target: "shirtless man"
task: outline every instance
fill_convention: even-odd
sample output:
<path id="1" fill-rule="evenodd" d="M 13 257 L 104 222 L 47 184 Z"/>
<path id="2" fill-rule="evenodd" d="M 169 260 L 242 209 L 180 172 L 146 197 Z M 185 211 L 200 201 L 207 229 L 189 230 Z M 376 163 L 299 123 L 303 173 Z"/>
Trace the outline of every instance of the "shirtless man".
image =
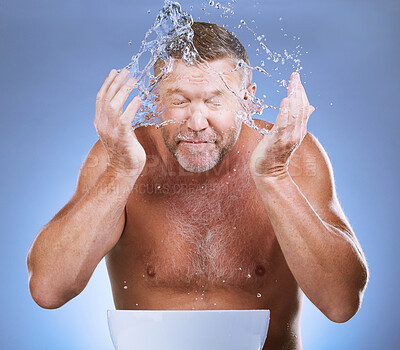
<path id="1" fill-rule="evenodd" d="M 347 322 L 359 309 L 368 278 L 368 267 L 362 250 L 336 196 L 332 168 L 326 152 L 316 138 L 306 131 L 307 120 L 314 109 L 309 103 L 298 73 L 292 73 L 287 97 L 283 99 L 275 124 L 256 119 L 256 126 L 271 130 L 265 136 L 240 122 L 235 111 L 239 103 L 215 72 L 219 72 L 246 105 L 256 90 L 250 75 L 241 70 L 232 71 L 238 59 L 249 62 L 243 46 L 227 30 L 212 24 L 194 23 L 195 44 L 200 56 L 208 62 L 209 70 L 200 69 L 200 65 L 186 66 L 180 58 L 175 59 L 173 71 L 158 84 L 159 105 L 167 108 L 162 118 L 175 121 L 160 128 L 142 126 L 134 131 L 131 126 L 141 100 L 136 96 L 123 112 L 123 105 L 135 85 L 133 78 L 127 81 L 128 71 L 111 71 L 97 95 L 95 125 L 99 138 L 89 153 L 81 169 L 75 192 L 70 200 L 39 233 L 28 254 L 29 284 L 33 299 L 43 308 L 58 308 L 79 294 L 85 287 L 98 263 L 105 256 L 116 309 L 188 309 L 271 309 L 271 319 L 265 349 L 302 349 L 299 322 L 303 293 L 333 322 Z"/>

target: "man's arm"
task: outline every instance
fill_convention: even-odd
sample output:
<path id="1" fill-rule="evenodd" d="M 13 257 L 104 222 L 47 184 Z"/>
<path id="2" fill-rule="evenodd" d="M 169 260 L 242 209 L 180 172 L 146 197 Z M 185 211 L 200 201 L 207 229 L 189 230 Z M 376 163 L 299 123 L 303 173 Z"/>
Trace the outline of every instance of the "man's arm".
<path id="1" fill-rule="evenodd" d="M 129 195 L 146 162 L 145 151 L 137 139 L 132 126 L 133 119 L 140 105 L 140 98 L 136 96 L 122 112 L 123 105 L 137 82 L 132 78 L 125 82 L 130 72 L 125 68 L 119 73 L 113 68 L 97 94 L 96 105 L 95 127 L 100 139 L 91 150 L 81 169 L 75 193 L 66 205 L 40 232 L 30 248 L 27 258 L 30 291 L 35 301 L 44 308 L 58 308 L 77 295 L 84 289 L 97 265 L 119 240 L 125 224 L 125 206 Z"/>
<path id="2" fill-rule="evenodd" d="M 368 279 L 368 269 L 366 260 L 359 243 L 338 201 L 335 188 L 332 169 L 328 156 L 316 138 L 308 132 L 300 146 L 295 152 L 289 164 L 289 176 L 258 178 L 257 187 L 270 219 L 280 246 L 290 269 L 300 287 L 310 300 L 331 320 L 337 322 L 344 322 L 350 319 L 359 309 Z"/>
<path id="3" fill-rule="evenodd" d="M 96 266 L 118 241 L 122 233 L 125 222 L 125 204 L 136 180 L 135 176 L 122 176 L 107 165 L 107 155 L 101 142 L 97 141 L 88 155 L 80 171 L 75 192 L 70 200 L 39 233 L 28 252 L 27 262 L 29 273 L 29 285 L 32 296 L 38 305 L 45 308 L 55 308 L 59 307 L 80 293 L 88 282 Z"/>

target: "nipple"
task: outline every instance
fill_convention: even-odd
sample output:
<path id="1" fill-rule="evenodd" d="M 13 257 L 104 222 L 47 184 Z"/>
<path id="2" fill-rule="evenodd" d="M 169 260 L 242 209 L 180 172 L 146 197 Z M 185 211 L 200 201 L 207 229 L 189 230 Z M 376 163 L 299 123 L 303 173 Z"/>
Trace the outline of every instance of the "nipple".
<path id="1" fill-rule="evenodd" d="M 156 273 L 155 274 L 155 270 L 152 266 L 148 266 L 147 269 L 147 273 L 150 277 L 154 277 Z"/>
<path id="2" fill-rule="evenodd" d="M 262 276 L 265 274 L 265 269 L 263 265 L 257 265 L 255 272 L 257 274 L 255 275 Z"/>

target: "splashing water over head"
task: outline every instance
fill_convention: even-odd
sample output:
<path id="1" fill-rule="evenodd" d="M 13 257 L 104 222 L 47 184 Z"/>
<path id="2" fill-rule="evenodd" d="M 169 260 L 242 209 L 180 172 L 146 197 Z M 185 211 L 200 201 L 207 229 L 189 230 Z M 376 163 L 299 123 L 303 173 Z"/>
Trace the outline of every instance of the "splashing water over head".
<path id="1" fill-rule="evenodd" d="M 168 62 L 167 46 L 173 43 L 181 48 L 184 53 L 182 59 L 189 64 L 193 64 L 193 59 L 195 55 L 195 48 L 188 45 L 192 42 L 193 33 L 191 26 L 193 21 L 191 16 L 182 11 L 179 3 L 165 0 L 164 6 L 159 12 L 151 28 L 147 31 L 138 53 L 132 57 L 131 61 L 125 68 L 129 69 L 130 75 L 136 78 L 140 97 L 142 100 L 142 105 L 136 116 L 134 123 L 136 127 L 143 125 L 155 125 L 159 117 L 157 113 L 155 96 L 152 92 L 154 88 L 163 75 L 157 77 L 150 72 L 157 60 L 161 59 L 166 62 Z M 163 69 L 163 74 L 169 71 L 171 65 L 166 65 Z"/>
<path id="2" fill-rule="evenodd" d="M 131 63 L 127 67 L 130 71 L 130 76 L 134 76 L 138 81 L 139 94 L 142 100 L 142 105 L 134 120 L 134 128 L 141 126 L 154 125 L 158 127 L 171 123 L 176 123 L 175 119 L 162 118 L 168 107 L 164 99 L 160 98 L 158 86 L 164 80 L 172 74 L 177 61 L 181 61 L 188 67 L 197 67 L 206 75 L 211 72 L 218 74 L 215 79 L 220 81 L 228 92 L 236 99 L 236 103 L 230 104 L 224 104 L 224 108 L 235 114 L 241 121 L 264 134 L 269 131 L 257 128 L 251 116 L 255 113 L 261 114 L 264 108 L 272 106 L 263 106 L 263 101 L 255 97 L 254 94 L 244 93 L 251 82 L 252 70 L 245 49 L 236 37 L 222 27 L 209 23 L 194 22 L 190 15 L 182 11 L 179 3 L 165 0 L 163 8 L 159 12 L 152 26 L 147 32 L 138 53 L 132 57 Z M 210 63 L 215 60 L 224 58 L 234 63 L 227 71 L 216 71 Z M 232 87 L 225 75 L 238 71 L 242 77 L 242 87 L 238 90 Z M 269 74 L 259 66 L 254 68 L 267 75 Z M 154 74 L 150 71 L 154 68 Z"/>

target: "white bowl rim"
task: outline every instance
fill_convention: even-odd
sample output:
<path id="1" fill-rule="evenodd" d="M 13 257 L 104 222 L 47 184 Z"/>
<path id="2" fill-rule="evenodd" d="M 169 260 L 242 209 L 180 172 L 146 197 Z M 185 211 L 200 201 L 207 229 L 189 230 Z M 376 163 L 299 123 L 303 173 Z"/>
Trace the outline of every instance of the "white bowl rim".
<path id="1" fill-rule="evenodd" d="M 208 310 L 131 310 L 113 309 L 109 309 L 106 311 L 111 312 L 122 312 L 120 313 L 129 312 L 135 313 L 138 312 L 156 312 L 161 313 L 188 312 L 196 312 L 194 313 L 203 312 L 263 312 L 270 311 L 270 309 L 250 309 L 230 310 L 223 309 L 221 310 L 214 310 L 216 309 Z"/>

